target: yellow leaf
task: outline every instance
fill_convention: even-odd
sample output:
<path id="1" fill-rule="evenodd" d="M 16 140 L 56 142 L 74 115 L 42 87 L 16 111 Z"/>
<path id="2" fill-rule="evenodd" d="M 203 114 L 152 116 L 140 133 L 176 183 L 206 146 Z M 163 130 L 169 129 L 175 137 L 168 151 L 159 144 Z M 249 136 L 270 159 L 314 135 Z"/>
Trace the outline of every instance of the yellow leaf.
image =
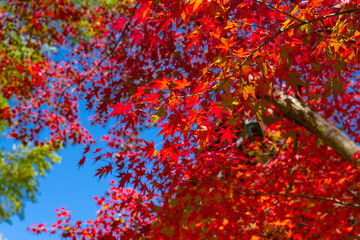
<path id="1" fill-rule="evenodd" d="M 289 18 L 283 23 L 283 27 L 282 25 L 281 30 L 282 30 L 286 29 L 289 25 L 291 21 L 291 19 Z"/>
<path id="2" fill-rule="evenodd" d="M 285 234 L 287 238 L 290 238 L 292 236 L 292 232 L 290 228 L 288 231 L 285 231 Z"/>
<path id="3" fill-rule="evenodd" d="M 201 4 L 202 4 L 203 0 L 194 0 L 190 2 L 193 3 L 194 3 L 193 10 L 194 12 L 198 9 Z"/>
<path id="4" fill-rule="evenodd" d="M 70 226 L 66 226 L 66 228 L 65 226 L 63 230 L 65 231 L 69 231 L 71 229 Z"/>
<path id="5" fill-rule="evenodd" d="M 340 20 L 342 19 L 339 19 L 336 24 L 333 28 L 333 32 L 337 34 L 341 33 L 342 31 L 347 25 L 346 22 L 347 24 L 347 19 L 346 19 L 342 21 Z"/>
<path id="6" fill-rule="evenodd" d="M 299 5 L 295 5 L 294 9 L 290 12 L 290 15 L 295 16 L 295 15 L 298 11 L 299 9 Z"/>
<path id="7" fill-rule="evenodd" d="M 267 66 L 266 62 L 263 62 L 262 64 L 263 72 L 264 76 L 267 76 Z"/>
<path id="8" fill-rule="evenodd" d="M 244 100 L 246 100 L 250 97 L 248 96 L 251 96 L 255 98 L 255 86 L 244 86 L 242 90 L 242 92 Z"/>
<path id="9" fill-rule="evenodd" d="M 343 41 L 338 42 L 340 41 L 334 41 L 330 43 L 331 44 L 329 45 L 334 47 L 335 52 L 338 52 L 339 48 L 343 45 Z"/>
<path id="10" fill-rule="evenodd" d="M 262 239 L 258 236 L 253 235 L 250 240 L 259 240 Z"/>
<path id="11" fill-rule="evenodd" d="M 234 100 L 233 103 L 233 105 L 237 105 L 240 104 L 238 101 Z"/>
<path id="12" fill-rule="evenodd" d="M 151 118 L 152 118 L 151 127 L 158 121 L 159 117 L 160 116 L 154 115 L 152 115 Z"/>
<path id="13" fill-rule="evenodd" d="M 157 112 L 153 115 L 151 116 L 152 120 L 151 126 L 153 126 L 158 120 L 159 119 L 161 118 L 167 113 L 164 107 L 160 106 L 162 107 L 157 108 Z"/>
<path id="14" fill-rule="evenodd" d="M 252 67 L 250 65 L 246 64 L 244 65 L 243 65 L 241 69 L 243 71 L 241 73 L 245 75 L 249 75 L 251 73 L 252 69 Z"/>
<path id="15" fill-rule="evenodd" d="M 181 13 L 181 16 L 184 22 L 186 22 L 187 13 L 184 11 Z"/>

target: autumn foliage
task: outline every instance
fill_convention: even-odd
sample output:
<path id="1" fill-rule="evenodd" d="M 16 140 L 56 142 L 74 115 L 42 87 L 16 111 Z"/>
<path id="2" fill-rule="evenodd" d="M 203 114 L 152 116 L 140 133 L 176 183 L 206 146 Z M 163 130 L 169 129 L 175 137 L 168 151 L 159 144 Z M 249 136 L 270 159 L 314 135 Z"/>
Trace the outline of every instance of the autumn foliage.
<path id="1" fill-rule="evenodd" d="M 95 174 L 100 177 L 111 173 L 117 180 L 103 198 L 95 198 L 100 208 L 96 221 L 71 222 L 65 210 L 58 210 L 59 221 L 52 226 L 34 225 L 30 229 L 35 232 L 57 232 L 65 238 L 74 239 L 343 239 L 352 239 L 360 234 L 359 150 L 360 136 L 360 83 L 358 74 L 360 57 L 360 1 L 316 0 L 303 1 L 247 0 L 202 0 L 121 2 L 106 7 L 99 4 L 84 6 L 63 0 L 61 9 L 46 7 L 53 1 L 40 1 L 31 5 L 37 13 L 22 19 L 23 35 L 36 39 L 43 28 L 58 25 L 53 30 L 52 45 L 71 48 L 69 55 L 58 62 L 49 57 L 35 64 L 30 62 L 22 66 L 32 73 L 26 86 L 34 88 L 27 97 L 19 97 L 6 117 L 11 121 L 12 137 L 24 141 L 30 139 L 42 144 L 39 131 L 49 132 L 51 141 L 63 144 L 70 142 L 87 144 L 79 165 L 101 160 L 106 163 Z M 77 108 L 80 100 L 84 100 L 92 115 L 92 124 L 103 125 L 116 121 L 102 140 L 107 144 L 106 148 L 99 147 L 79 122 Z M 261 135 L 246 134 L 246 123 L 254 116 L 261 127 Z M 158 138 L 149 141 L 142 138 L 140 133 L 150 128 L 159 129 Z M 11 6 L 24 11 L 30 10 L 18 1 L 10 2 Z M 329 126 L 336 126 L 341 135 L 329 130 Z M 91 37 L 83 33 L 93 31 Z"/>

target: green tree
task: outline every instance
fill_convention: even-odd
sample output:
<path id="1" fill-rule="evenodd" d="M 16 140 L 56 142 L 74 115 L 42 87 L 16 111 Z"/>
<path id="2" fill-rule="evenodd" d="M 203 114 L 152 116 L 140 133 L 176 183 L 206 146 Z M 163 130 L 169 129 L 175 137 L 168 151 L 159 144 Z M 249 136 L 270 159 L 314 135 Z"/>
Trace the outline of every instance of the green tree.
<path id="1" fill-rule="evenodd" d="M 0 150 L 0 222 L 4 221 L 9 222 L 9 218 L 14 215 L 18 215 L 23 220 L 25 202 L 27 201 L 36 202 L 36 195 L 38 192 L 39 178 L 44 176 L 50 169 L 53 163 L 59 162 L 60 158 L 51 150 L 52 146 L 49 145 L 45 146 L 35 146 L 37 147 L 20 145 L 14 145 L 12 150 L 8 151 Z"/>

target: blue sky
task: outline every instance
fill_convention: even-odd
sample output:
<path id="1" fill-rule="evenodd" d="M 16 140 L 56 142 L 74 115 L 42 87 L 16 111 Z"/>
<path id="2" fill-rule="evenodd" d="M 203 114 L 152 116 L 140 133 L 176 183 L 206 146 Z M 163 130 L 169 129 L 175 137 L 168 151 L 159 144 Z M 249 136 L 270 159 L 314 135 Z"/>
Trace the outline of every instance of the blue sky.
<path id="1" fill-rule="evenodd" d="M 0 231 L 3 239 L 12 240 L 26 240 L 59 239 L 59 236 L 40 235 L 36 235 L 26 231 L 26 228 L 33 223 L 54 223 L 56 219 L 55 209 L 61 207 L 65 207 L 72 212 L 73 219 L 93 219 L 97 210 L 93 197 L 97 195 L 102 195 L 110 184 L 108 179 L 103 179 L 99 181 L 93 177 L 96 168 L 91 164 L 87 164 L 82 168 L 78 170 L 77 163 L 81 157 L 82 147 L 68 147 L 60 152 L 62 159 L 61 163 L 54 166 L 52 170 L 48 173 L 47 178 L 40 181 L 40 195 L 36 203 L 27 203 L 25 209 L 25 219 L 21 222 L 18 217 L 14 217 L 10 220 L 14 223 L 11 225 L 4 223 L 0 224 Z"/>

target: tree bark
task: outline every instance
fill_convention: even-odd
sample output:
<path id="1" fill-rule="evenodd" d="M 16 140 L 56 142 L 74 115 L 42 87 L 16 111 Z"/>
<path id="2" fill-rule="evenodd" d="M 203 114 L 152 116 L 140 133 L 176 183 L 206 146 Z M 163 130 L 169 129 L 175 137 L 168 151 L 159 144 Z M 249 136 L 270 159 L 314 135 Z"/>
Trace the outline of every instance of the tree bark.
<path id="1" fill-rule="evenodd" d="M 272 102 L 276 108 L 295 121 L 299 124 L 303 126 L 316 135 L 322 140 L 329 146 L 345 160 L 349 162 L 353 161 L 353 157 L 356 152 L 360 152 L 360 148 L 355 142 L 350 139 L 340 130 L 337 127 L 330 123 L 316 112 L 309 107 L 305 105 L 294 97 L 287 95 L 282 91 L 278 89 L 274 89 L 273 92 Z"/>

